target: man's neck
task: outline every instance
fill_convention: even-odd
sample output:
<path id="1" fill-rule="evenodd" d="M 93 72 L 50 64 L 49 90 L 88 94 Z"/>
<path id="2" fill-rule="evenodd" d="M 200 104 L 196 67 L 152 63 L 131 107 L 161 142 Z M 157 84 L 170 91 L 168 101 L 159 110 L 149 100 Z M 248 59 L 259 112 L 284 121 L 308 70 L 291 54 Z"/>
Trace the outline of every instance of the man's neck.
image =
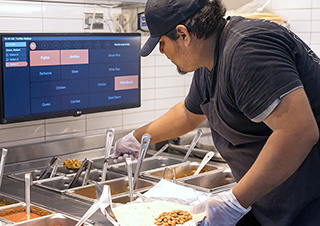
<path id="1" fill-rule="evenodd" d="M 198 44 L 200 48 L 199 47 L 199 51 L 200 61 L 198 62 L 203 62 L 204 65 L 201 67 L 205 67 L 210 71 L 211 71 L 214 65 L 214 54 L 216 46 L 218 33 L 216 33 L 210 37 L 206 39 L 198 39 L 199 44 Z M 229 21 L 228 20 L 224 28 L 226 27 Z"/>
<path id="2" fill-rule="evenodd" d="M 195 52 L 198 56 L 198 60 L 199 68 L 201 67 L 205 67 L 209 70 L 211 70 L 213 68 L 214 60 L 214 54 L 216 42 L 216 35 L 214 35 L 206 39 L 202 38 L 203 39 L 197 39 L 196 43 L 195 44 Z"/>

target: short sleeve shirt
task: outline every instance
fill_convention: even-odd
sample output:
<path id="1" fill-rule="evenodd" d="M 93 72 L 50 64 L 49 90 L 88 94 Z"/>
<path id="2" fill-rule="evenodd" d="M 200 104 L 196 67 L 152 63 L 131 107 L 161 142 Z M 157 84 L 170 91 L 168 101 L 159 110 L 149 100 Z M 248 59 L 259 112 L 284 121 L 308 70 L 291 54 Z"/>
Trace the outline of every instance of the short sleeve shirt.
<path id="1" fill-rule="evenodd" d="M 320 61 L 318 56 L 300 39 L 294 33 L 275 23 L 263 20 L 255 20 L 238 17 L 232 17 L 220 35 L 215 53 L 216 62 L 213 69 L 200 68 L 195 71 L 189 93 L 185 101 L 185 105 L 188 110 L 196 114 L 205 114 L 201 109 L 205 109 L 211 127 L 214 142 L 221 155 L 228 163 L 236 180 L 240 180 L 252 165 L 272 132 L 263 122 L 255 120 L 265 112 L 278 100 L 291 91 L 301 87 L 305 90 L 318 125 L 320 121 Z M 291 225 L 306 205 L 316 199 L 320 200 L 319 159 L 320 142 L 318 142 L 313 148 L 301 166 L 291 177 L 278 187 L 253 204 L 253 213 L 262 225 L 278 225 L 287 226 Z M 245 137 L 241 141 L 239 137 Z"/>
<path id="2" fill-rule="evenodd" d="M 300 87 L 304 87 L 313 108 L 317 120 L 320 114 L 320 90 L 320 73 L 319 58 L 311 51 L 309 47 L 294 34 L 282 26 L 275 23 L 263 20 L 257 20 L 247 19 L 240 17 L 232 17 L 220 36 L 218 46 L 219 50 L 217 54 L 217 63 L 211 71 L 201 68 L 195 71 L 189 93 L 185 101 L 185 105 L 188 110 L 196 114 L 203 114 L 199 105 L 214 96 L 217 100 L 217 104 L 218 111 L 225 122 L 234 129 L 241 132 L 268 135 L 271 131 L 262 123 L 258 123 L 253 120 L 265 111 L 278 99 L 289 92 Z"/>

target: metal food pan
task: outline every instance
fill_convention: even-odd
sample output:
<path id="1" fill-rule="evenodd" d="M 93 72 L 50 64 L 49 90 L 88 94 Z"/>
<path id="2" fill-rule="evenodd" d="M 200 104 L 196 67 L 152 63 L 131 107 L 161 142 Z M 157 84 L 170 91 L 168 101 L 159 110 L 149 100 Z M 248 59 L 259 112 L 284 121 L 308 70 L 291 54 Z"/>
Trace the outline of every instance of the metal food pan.
<path id="1" fill-rule="evenodd" d="M 0 217 L 1 221 L 6 222 L 10 222 L 15 224 L 21 222 L 30 221 L 26 219 L 23 219 L 27 217 L 26 212 L 26 204 L 24 203 L 20 204 L 22 205 L 11 206 L 0 210 Z M 30 213 L 32 213 L 38 215 L 38 217 L 33 219 L 38 219 L 45 216 L 51 215 L 54 213 L 53 212 L 37 206 L 33 205 L 31 205 L 30 209 Z M 9 217 L 11 216 L 18 213 L 21 213 L 20 219 L 13 220 Z"/>
<path id="2" fill-rule="evenodd" d="M 68 190 L 68 186 L 72 180 L 74 176 L 75 175 L 67 175 L 63 176 L 60 176 L 47 179 L 45 179 L 37 181 L 34 182 L 34 185 L 50 190 L 62 193 Z M 79 180 L 77 180 L 74 186 L 74 187 L 78 187 L 82 186 L 82 179 L 80 176 Z M 94 183 L 89 180 L 88 183 L 90 184 Z"/>
<path id="3" fill-rule="evenodd" d="M 31 177 L 33 181 L 38 181 L 41 174 L 45 168 L 39 168 L 41 169 L 37 169 L 29 171 L 21 172 L 8 175 L 10 177 L 17 180 L 24 181 L 25 181 L 25 174 L 27 173 L 31 173 Z M 57 171 L 56 176 L 60 176 L 68 174 L 73 174 L 77 172 L 77 170 L 69 170 L 63 167 L 64 166 L 59 166 L 57 169 Z M 46 177 L 42 179 L 47 179 L 50 177 L 51 171 L 46 175 Z"/>
<path id="4" fill-rule="evenodd" d="M 165 167 L 174 165 L 179 164 L 183 162 L 182 159 L 170 157 L 158 156 L 160 157 L 155 157 L 145 158 L 142 163 L 141 166 L 140 173 L 149 171 L 155 169 L 165 168 Z M 125 163 L 118 163 L 120 164 L 115 164 L 111 166 L 110 165 L 110 170 L 117 171 L 115 172 L 127 173 L 127 169 L 126 168 Z M 135 169 L 137 164 L 137 160 L 133 160 L 135 161 L 132 161 L 132 171 L 135 172 Z"/>
<path id="5" fill-rule="evenodd" d="M 97 169 L 93 169 L 95 170 L 91 170 L 89 174 L 89 180 L 97 182 L 100 182 L 101 181 L 102 171 Z M 126 176 L 124 175 L 119 173 L 108 171 L 107 171 L 106 175 L 106 179 L 104 180 L 114 180 L 112 179 L 122 178 Z"/>
<path id="6" fill-rule="evenodd" d="M 74 218 L 64 214 L 58 213 L 56 213 L 52 215 L 46 217 L 38 218 L 24 222 L 14 224 L 14 225 L 21 226 L 38 226 L 42 225 L 49 226 L 72 226 L 77 224 L 79 220 L 79 219 Z M 93 225 L 86 222 L 82 225 L 87 226 L 93 226 Z"/>
<path id="7" fill-rule="evenodd" d="M 164 175 L 163 176 L 163 173 L 165 169 L 164 168 L 152 170 L 152 171 L 142 173 L 143 176 L 152 178 L 156 179 L 160 179 L 164 176 L 164 178 L 172 180 L 174 175 L 173 169 L 175 171 L 176 179 L 178 180 L 182 180 L 180 179 L 185 178 L 196 177 L 202 174 L 205 174 L 209 172 L 221 170 L 221 167 L 216 166 L 208 164 L 203 168 L 199 174 L 195 176 L 193 175 L 197 169 L 200 163 L 196 162 L 184 162 L 186 163 L 171 166 L 172 170 L 168 169 L 166 170 Z"/>
<path id="8" fill-rule="evenodd" d="M 17 205 L 19 204 L 21 204 L 23 203 L 18 200 L 7 196 L 2 194 L 0 194 L 0 209 L 7 208 L 5 207 Z"/>
<path id="9" fill-rule="evenodd" d="M 96 169 L 101 169 L 103 168 L 103 164 L 104 164 L 105 159 L 103 156 L 95 159 L 92 159 L 93 163 L 93 167 L 98 168 Z M 108 158 L 108 166 L 111 167 L 109 166 L 117 163 L 114 163 L 112 158 Z"/>
<path id="10" fill-rule="evenodd" d="M 97 198 L 96 194 L 95 185 L 91 184 L 93 185 L 82 186 L 84 187 L 75 188 L 68 190 L 65 194 L 70 196 L 76 198 L 87 201 L 94 202 Z M 108 181 L 102 182 L 100 184 L 108 185 L 110 186 L 111 194 L 112 198 L 118 196 L 116 195 L 128 194 L 129 190 L 128 179 L 127 177 L 125 178 L 120 178 Z M 155 183 L 150 181 L 139 178 L 138 177 L 135 192 L 140 191 L 145 191 L 151 188 L 155 185 Z"/>
<path id="11" fill-rule="evenodd" d="M 188 178 L 180 180 L 179 183 L 180 184 L 197 189 L 198 190 L 206 192 L 212 192 L 218 190 L 222 190 L 226 189 L 231 188 L 236 184 L 235 180 L 230 170 L 222 170 L 220 171 L 215 171 L 203 174 L 193 178 Z"/>
<path id="12" fill-rule="evenodd" d="M 23 172 L 11 174 L 9 175 L 8 176 L 14 179 L 21 181 L 25 181 L 25 174 L 27 173 L 31 173 L 31 177 L 33 181 L 35 181 L 39 180 L 39 178 L 41 174 L 44 169 L 44 168 L 42 169 L 38 169 L 30 171 Z M 43 179 L 49 178 L 50 174 L 49 174 Z M 58 177 L 58 174 L 57 175 Z"/>
<path id="13" fill-rule="evenodd" d="M 129 202 L 130 202 L 130 196 L 128 194 L 124 194 L 126 195 L 123 195 L 112 198 L 112 203 L 118 203 L 125 204 Z M 139 196 L 135 194 L 134 193 L 133 200 L 137 200 L 135 199 L 139 198 Z"/>
<path id="14" fill-rule="evenodd" d="M 105 158 L 102 156 L 94 159 L 92 159 L 93 163 L 93 165 L 95 168 L 102 169 L 103 167 L 104 162 Z M 115 163 L 112 158 L 108 158 L 108 167 L 109 169 L 112 165 L 116 165 L 120 164 L 121 166 L 121 163 Z M 153 155 L 146 153 L 146 156 L 144 157 L 150 157 Z"/>
<path id="15" fill-rule="evenodd" d="M 129 193 L 123 193 L 125 194 L 115 195 L 112 197 L 112 202 L 115 203 L 128 204 L 126 203 L 130 202 L 130 198 Z M 133 195 L 133 199 L 135 200 L 141 196 L 141 195 L 149 190 L 149 188 L 147 189 L 140 189 L 139 191 L 135 191 Z"/>

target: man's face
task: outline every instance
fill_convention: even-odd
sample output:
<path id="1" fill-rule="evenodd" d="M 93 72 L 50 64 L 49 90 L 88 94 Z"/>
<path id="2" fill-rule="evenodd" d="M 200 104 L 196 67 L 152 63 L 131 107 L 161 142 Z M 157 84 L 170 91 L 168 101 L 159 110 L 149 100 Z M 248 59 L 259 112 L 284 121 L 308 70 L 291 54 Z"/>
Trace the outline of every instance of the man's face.
<path id="1" fill-rule="evenodd" d="M 184 47 L 180 41 L 179 42 L 180 37 L 178 40 L 172 40 L 165 36 L 162 36 L 160 40 L 159 41 L 159 51 L 167 56 L 167 58 L 171 60 L 171 62 L 177 66 L 177 69 L 180 74 L 185 74 L 189 72 L 193 71 L 190 67 L 189 63 L 188 63 L 186 51 L 184 51 Z"/>

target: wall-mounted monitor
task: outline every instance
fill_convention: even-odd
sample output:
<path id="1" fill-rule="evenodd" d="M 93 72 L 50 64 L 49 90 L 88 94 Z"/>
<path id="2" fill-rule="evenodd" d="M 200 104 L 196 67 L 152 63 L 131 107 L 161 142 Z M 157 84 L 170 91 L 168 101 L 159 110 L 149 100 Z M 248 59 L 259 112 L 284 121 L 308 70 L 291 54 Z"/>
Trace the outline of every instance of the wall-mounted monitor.
<path id="1" fill-rule="evenodd" d="M 139 53 L 141 37 L 139 33 L 40 33 L 34 34 L 19 33 L 15 34 L 1 34 L 1 52 L 0 56 L 1 64 L 0 76 L 1 98 L 1 124 L 66 116 L 78 116 L 83 114 L 131 108 L 140 106 L 140 58 Z"/>

